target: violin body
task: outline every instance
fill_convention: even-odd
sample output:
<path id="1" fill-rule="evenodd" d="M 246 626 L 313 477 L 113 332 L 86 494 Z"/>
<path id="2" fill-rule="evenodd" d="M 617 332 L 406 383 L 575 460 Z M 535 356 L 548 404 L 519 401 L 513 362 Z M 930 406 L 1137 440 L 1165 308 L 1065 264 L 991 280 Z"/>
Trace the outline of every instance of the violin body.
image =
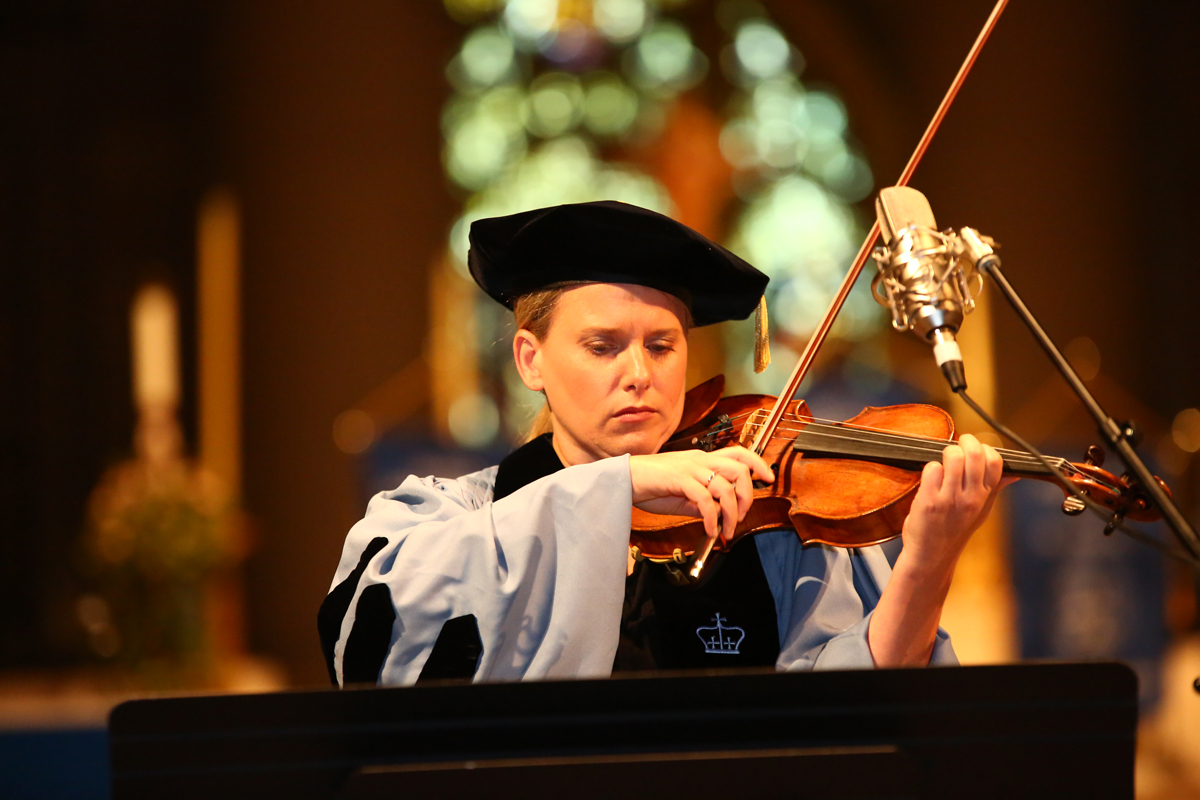
<path id="1" fill-rule="evenodd" d="M 718 543 L 714 549 L 725 550 L 744 535 L 793 526 L 802 542 L 854 547 L 882 543 L 899 535 L 919 483 L 920 473 L 895 466 L 840 458 L 808 458 L 793 446 L 794 434 L 814 421 L 803 399 L 790 402 L 778 435 L 771 439 L 762 455 L 777 477 L 773 484 L 756 486 L 752 506 L 728 543 Z M 757 419 L 774 405 L 776 398 L 768 395 L 739 395 L 721 399 L 700 421 L 678 432 L 662 449 L 666 451 L 698 446 L 692 441 L 703 435 L 705 449 L 716 449 L 741 442 Z M 632 543 L 641 555 L 656 560 L 677 560 L 692 553 L 705 542 L 706 533 L 699 518 L 651 514 L 634 508 Z M 911 404 L 884 408 L 870 407 L 843 424 L 928 438 L 949 439 L 955 428 L 947 412 L 930 405 Z"/>
<path id="2" fill-rule="evenodd" d="M 814 418 L 803 400 L 793 399 L 761 452 L 777 477 L 773 485 L 755 483 L 753 504 L 731 537 L 716 542 L 713 549 L 725 551 L 745 535 L 792 526 L 803 543 L 857 548 L 881 543 L 899 536 L 915 495 L 925 463 L 940 459 L 942 450 L 954 440 L 954 422 L 946 411 L 927 404 L 906 404 L 880 408 L 869 407 L 847 421 L 833 422 Z M 768 395 L 742 395 L 720 398 L 725 379 L 721 375 L 687 392 L 681 426 L 663 447 L 663 451 L 697 448 L 711 451 L 736 444 L 746 445 L 755 436 L 777 399 Z M 708 543 L 702 519 L 695 517 L 654 514 L 633 508 L 631 544 L 635 557 L 682 563 Z M 1100 467 L 1101 450 L 1090 448 L 1087 464 L 1073 464 L 1054 457 L 1075 488 L 1121 517 L 1150 522 L 1159 516 L 1128 478 L 1117 478 Z M 1030 455 L 1019 451 L 1001 451 L 1006 474 L 1055 482 L 1050 470 Z M 1063 511 L 1079 513 L 1070 503 L 1074 498 L 1069 496 Z"/>

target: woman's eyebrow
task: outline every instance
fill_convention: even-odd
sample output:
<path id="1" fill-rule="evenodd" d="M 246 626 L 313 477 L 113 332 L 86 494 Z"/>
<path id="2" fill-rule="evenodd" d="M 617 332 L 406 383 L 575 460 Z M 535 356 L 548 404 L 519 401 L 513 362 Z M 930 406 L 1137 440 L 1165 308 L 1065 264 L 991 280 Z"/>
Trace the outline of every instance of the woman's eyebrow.
<path id="1" fill-rule="evenodd" d="M 601 337 L 620 338 L 624 333 L 621 328 L 590 327 L 582 330 L 578 334 L 578 338 L 581 340 L 593 337 Z M 671 326 L 653 330 L 647 333 L 646 338 L 658 338 L 682 335 L 682 328 L 675 326 Z"/>
<path id="2" fill-rule="evenodd" d="M 584 339 L 595 336 L 614 337 L 620 334 L 620 330 L 616 328 L 592 327 L 581 330 L 578 334 L 578 339 Z"/>

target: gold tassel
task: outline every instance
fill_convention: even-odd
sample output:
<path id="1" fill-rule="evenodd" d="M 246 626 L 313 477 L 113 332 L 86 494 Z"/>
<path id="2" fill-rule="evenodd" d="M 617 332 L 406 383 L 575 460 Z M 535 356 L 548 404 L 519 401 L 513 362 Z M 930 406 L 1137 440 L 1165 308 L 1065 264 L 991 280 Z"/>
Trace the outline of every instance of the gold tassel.
<path id="1" fill-rule="evenodd" d="M 768 317 L 765 296 L 762 296 L 755 314 L 755 341 L 754 366 L 756 374 L 763 372 L 771 362 L 768 326 Z"/>

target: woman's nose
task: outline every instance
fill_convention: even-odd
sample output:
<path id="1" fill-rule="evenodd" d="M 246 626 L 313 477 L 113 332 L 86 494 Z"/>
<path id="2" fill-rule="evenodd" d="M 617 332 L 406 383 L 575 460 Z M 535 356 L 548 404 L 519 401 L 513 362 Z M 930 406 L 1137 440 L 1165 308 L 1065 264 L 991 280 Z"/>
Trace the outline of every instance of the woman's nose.
<path id="1" fill-rule="evenodd" d="M 646 389 L 650 385 L 652 376 L 649 355 L 642 346 L 631 346 L 627 350 L 625 383 L 627 387 L 639 391 Z"/>

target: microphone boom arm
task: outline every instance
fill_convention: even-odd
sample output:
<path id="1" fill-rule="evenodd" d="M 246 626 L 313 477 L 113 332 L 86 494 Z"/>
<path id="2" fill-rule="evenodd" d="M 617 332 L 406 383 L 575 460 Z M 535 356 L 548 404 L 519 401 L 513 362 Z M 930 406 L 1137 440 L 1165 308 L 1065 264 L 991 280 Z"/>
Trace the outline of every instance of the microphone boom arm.
<path id="1" fill-rule="evenodd" d="M 1159 511 L 1181 545 L 1195 559 L 1200 559 L 1200 538 L 1168 493 L 1164 490 L 1135 449 L 1138 433 L 1131 422 L 1119 422 L 1105 412 L 1002 273 L 1000 260 L 991 247 L 986 245 L 975 231 L 969 228 L 962 228 L 959 233 L 978 273 L 989 275 L 1040 346 L 1097 423 L 1099 432 L 1106 444 L 1119 456 L 1150 500 Z"/>

